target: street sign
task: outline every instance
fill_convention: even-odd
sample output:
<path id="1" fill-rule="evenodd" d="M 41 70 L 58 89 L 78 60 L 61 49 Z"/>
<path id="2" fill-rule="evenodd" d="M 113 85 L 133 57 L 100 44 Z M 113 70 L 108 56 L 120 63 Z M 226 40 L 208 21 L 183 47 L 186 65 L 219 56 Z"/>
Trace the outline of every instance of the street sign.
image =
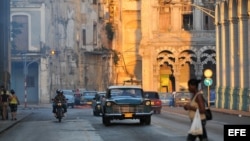
<path id="1" fill-rule="evenodd" d="M 213 82 L 214 81 L 210 78 L 206 78 L 204 81 L 204 84 L 207 86 L 211 86 Z"/>

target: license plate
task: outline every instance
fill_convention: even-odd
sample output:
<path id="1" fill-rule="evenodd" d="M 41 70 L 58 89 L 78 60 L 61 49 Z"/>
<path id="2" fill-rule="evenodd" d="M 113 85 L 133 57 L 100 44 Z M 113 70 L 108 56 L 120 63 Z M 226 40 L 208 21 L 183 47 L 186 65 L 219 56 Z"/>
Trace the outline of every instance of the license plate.
<path id="1" fill-rule="evenodd" d="M 92 104 L 92 102 L 87 102 L 87 104 Z"/>
<path id="2" fill-rule="evenodd" d="M 181 98 L 182 101 L 186 100 L 184 99 L 186 98 Z"/>
<path id="3" fill-rule="evenodd" d="M 127 118 L 128 118 L 132 117 L 132 113 L 125 113 L 124 117 Z"/>

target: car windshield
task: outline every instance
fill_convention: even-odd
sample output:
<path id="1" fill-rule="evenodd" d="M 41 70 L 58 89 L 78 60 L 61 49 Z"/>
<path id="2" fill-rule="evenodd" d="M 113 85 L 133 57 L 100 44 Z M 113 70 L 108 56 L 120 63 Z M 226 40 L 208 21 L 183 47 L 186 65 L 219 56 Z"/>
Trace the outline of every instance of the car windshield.
<path id="1" fill-rule="evenodd" d="M 96 92 L 84 92 L 84 96 L 95 96 L 96 94 Z"/>
<path id="2" fill-rule="evenodd" d="M 129 88 L 116 88 L 118 89 L 113 89 L 110 91 L 111 97 L 115 97 L 119 96 L 124 97 L 130 96 L 128 97 L 142 97 L 142 93 L 141 89 Z"/>

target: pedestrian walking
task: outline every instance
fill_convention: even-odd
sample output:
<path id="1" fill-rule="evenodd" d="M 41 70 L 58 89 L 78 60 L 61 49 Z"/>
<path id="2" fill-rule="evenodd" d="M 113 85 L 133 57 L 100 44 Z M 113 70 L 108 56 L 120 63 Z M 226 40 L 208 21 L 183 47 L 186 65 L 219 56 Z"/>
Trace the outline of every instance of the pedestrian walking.
<path id="1" fill-rule="evenodd" d="M 12 120 L 17 120 L 16 116 L 17 114 L 17 109 L 19 104 L 19 100 L 17 96 L 16 97 L 15 92 L 13 89 L 10 91 L 11 95 L 9 99 L 10 99 L 10 104 L 9 105 L 10 107 Z"/>
<path id="2" fill-rule="evenodd" d="M 1 99 L 0 97 L 1 101 L 1 110 L 2 114 L 1 112 L 2 118 L 4 120 L 6 120 L 8 117 L 8 111 L 9 99 L 10 95 L 9 95 L 7 90 L 6 90 L 4 86 L 1 86 L 1 97 L 0 95 Z"/>
<path id="3" fill-rule="evenodd" d="M 206 123 L 205 110 L 205 102 L 203 96 L 203 92 L 198 89 L 199 83 L 202 81 L 200 80 L 194 79 L 190 79 L 188 82 L 188 88 L 191 93 L 192 93 L 192 97 L 190 103 L 185 105 L 184 108 L 184 109 L 188 111 L 189 118 L 191 119 L 191 123 L 193 120 L 195 115 L 196 109 L 198 109 L 200 114 L 200 117 L 202 125 L 202 131 L 203 131 L 202 135 L 196 135 L 188 134 L 187 139 L 187 141 L 195 141 L 197 137 L 201 141 L 207 141 Z"/>
<path id="4" fill-rule="evenodd" d="M 175 105 L 175 98 L 176 92 L 174 92 L 176 91 L 172 92 L 172 96 L 171 99 L 172 97 L 171 106 L 174 107 Z"/>

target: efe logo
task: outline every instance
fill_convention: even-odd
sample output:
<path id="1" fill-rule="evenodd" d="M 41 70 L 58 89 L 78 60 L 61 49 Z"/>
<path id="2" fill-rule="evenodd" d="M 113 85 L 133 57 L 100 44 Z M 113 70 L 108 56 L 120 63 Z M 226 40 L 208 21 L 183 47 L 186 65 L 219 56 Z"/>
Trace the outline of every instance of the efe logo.
<path id="1" fill-rule="evenodd" d="M 248 141 L 250 136 L 250 125 L 224 125 L 224 141 L 231 141 L 233 138 L 233 140 L 238 139 L 241 141 Z"/>
<path id="2" fill-rule="evenodd" d="M 228 136 L 246 136 L 246 129 L 228 129 Z"/>

